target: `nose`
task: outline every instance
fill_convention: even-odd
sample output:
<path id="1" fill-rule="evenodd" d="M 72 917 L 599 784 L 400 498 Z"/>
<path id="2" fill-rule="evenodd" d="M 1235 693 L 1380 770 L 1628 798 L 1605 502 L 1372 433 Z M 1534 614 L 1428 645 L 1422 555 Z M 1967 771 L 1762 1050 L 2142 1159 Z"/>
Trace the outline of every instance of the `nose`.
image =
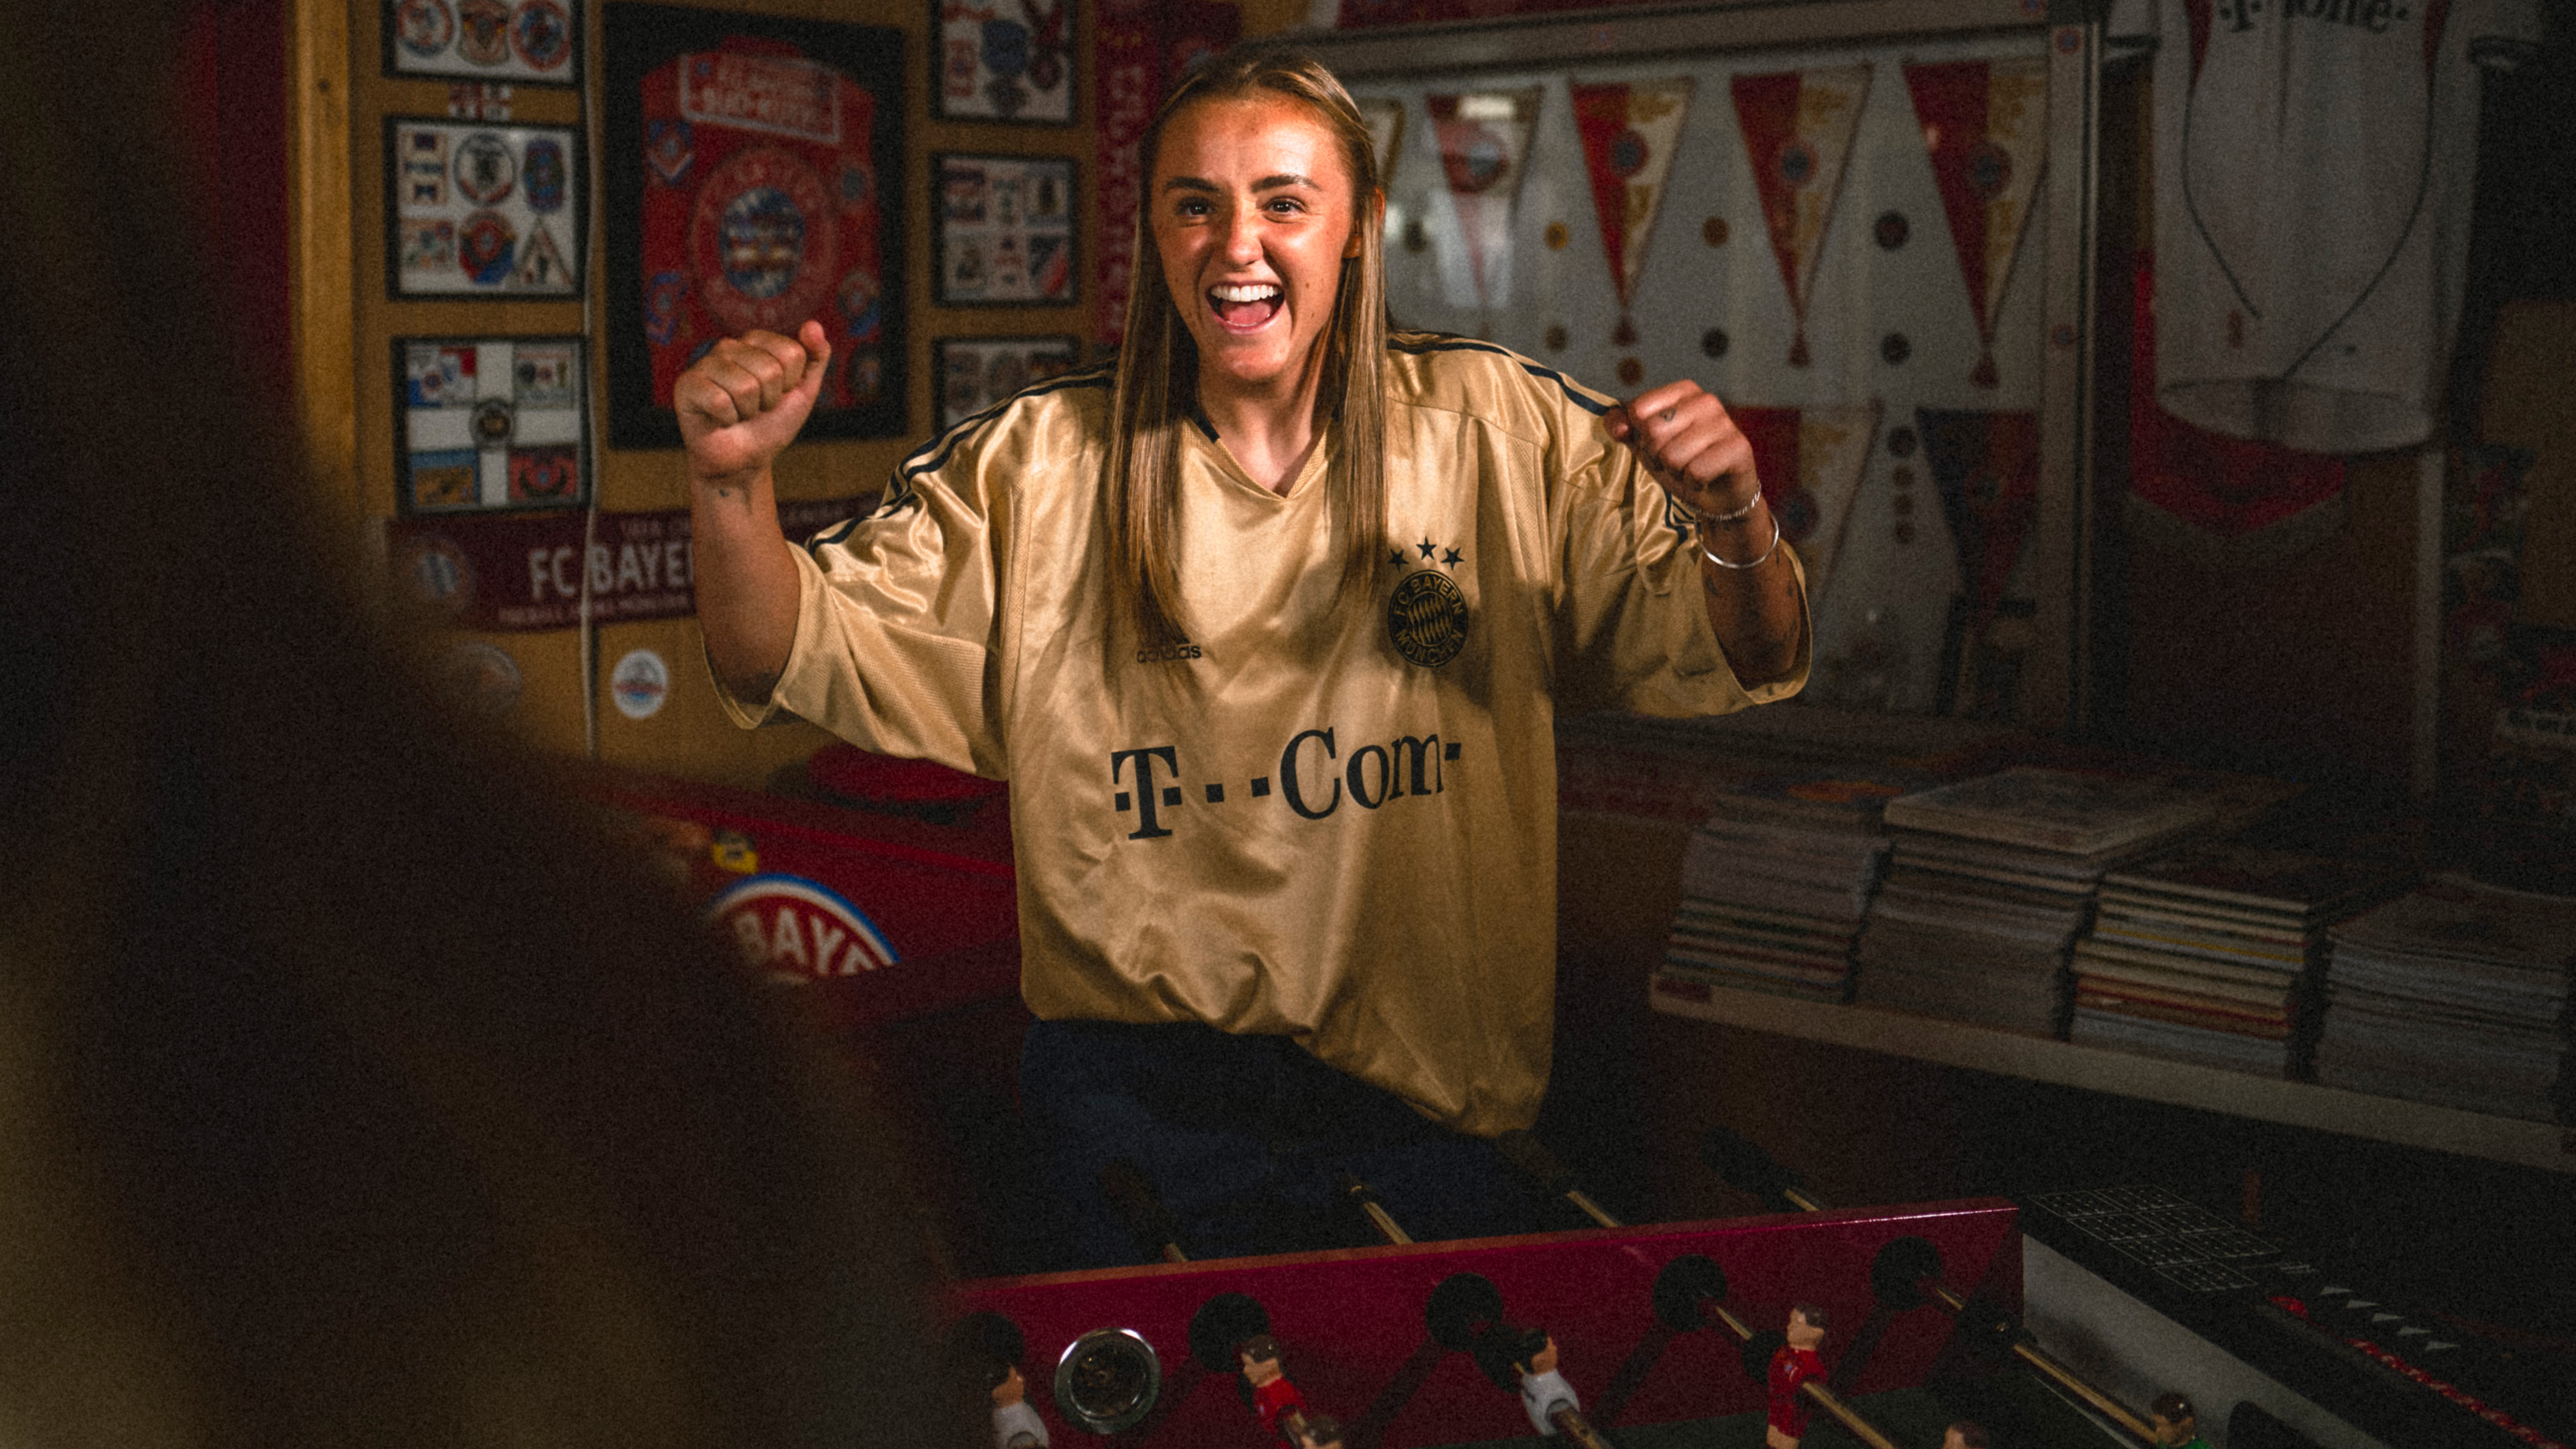
<path id="1" fill-rule="evenodd" d="M 1261 259 L 1263 249 L 1259 226 L 1260 219 L 1258 209 L 1253 207 L 1238 207 L 1231 211 L 1226 222 L 1223 240 L 1223 255 L 1230 264 L 1247 265 Z"/>

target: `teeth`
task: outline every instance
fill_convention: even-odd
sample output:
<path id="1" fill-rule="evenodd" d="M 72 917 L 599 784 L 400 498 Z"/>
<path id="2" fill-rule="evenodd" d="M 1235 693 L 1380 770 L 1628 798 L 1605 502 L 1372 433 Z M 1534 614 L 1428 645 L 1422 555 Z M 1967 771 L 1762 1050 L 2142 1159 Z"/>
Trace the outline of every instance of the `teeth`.
<path id="1" fill-rule="evenodd" d="M 1281 295 L 1281 290 L 1275 285 L 1242 285 L 1220 286 L 1211 289 L 1211 296 L 1220 301 L 1233 302 L 1254 302 L 1274 299 Z"/>

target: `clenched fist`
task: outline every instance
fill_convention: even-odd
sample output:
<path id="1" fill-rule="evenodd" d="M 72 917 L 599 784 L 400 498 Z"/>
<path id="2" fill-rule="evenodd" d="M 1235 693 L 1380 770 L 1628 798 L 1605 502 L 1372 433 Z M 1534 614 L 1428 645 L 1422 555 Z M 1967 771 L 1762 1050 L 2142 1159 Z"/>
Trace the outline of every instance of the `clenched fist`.
<path id="1" fill-rule="evenodd" d="M 1701 515 L 1724 515 L 1745 507 L 1760 493 L 1752 448 L 1718 399 L 1692 380 L 1684 379 L 1659 386 L 1609 410 L 1604 419 L 1611 437 L 1632 447 L 1665 490 L 1686 507 Z"/>
<path id="2" fill-rule="evenodd" d="M 766 470 L 800 430 L 820 392 L 831 349 L 823 326 L 809 319 L 794 339 L 758 329 L 720 342 L 684 372 L 674 385 L 673 398 L 686 450 L 692 483 L 721 488 L 739 484 Z"/>

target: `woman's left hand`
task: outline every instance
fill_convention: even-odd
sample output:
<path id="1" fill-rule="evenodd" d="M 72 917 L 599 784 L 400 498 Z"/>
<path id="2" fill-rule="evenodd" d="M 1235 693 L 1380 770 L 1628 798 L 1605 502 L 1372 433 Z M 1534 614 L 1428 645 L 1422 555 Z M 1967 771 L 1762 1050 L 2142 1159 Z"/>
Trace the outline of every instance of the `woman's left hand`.
<path id="1" fill-rule="evenodd" d="M 1719 400 L 1694 381 L 1682 379 L 1653 388 L 1625 403 L 1613 406 L 1603 418 L 1611 437 L 1631 447 L 1662 486 L 1684 506 L 1701 515 L 1731 514 L 1746 507 L 1760 493 L 1752 447 Z"/>

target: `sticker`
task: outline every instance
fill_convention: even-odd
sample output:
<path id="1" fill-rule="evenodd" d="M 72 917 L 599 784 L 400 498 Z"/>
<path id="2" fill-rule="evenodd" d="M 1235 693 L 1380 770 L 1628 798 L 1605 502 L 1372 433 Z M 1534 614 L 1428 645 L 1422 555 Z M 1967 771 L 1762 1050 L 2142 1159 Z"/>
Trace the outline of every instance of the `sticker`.
<path id="1" fill-rule="evenodd" d="M 650 650 L 639 649 L 628 653 L 618 661 L 611 675 L 611 692 L 616 708 L 627 718 L 640 721 L 658 714 L 666 701 L 670 685 L 669 671 L 661 657 Z"/>
<path id="2" fill-rule="evenodd" d="M 406 376 L 409 407 L 432 408 L 470 405 L 475 396 L 475 348 L 413 346 L 406 350 Z"/>
<path id="3" fill-rule="evenodd" d="M 1570 242 L 1570 232 L 1563 221 L 1551 221 L 1546 226 L 1543 236 L 1544 243 L 1549 250 L 1563 250 Z"/>
<path id="4" fill-rule="evenodd" d="M 406 271 L 454 271 L 457 265 L 457 241 L 454 223 L 441 220 L 405 220 L 400 223 L 399 249 L 400 267 Z"/>
<path id="5" fill-rule="evenodd" d="M 1902 365 L 1911 357 L 1911 342 L 1904 333 L 1891 331 L 1882 338 L 1879 350 L 1881 358 L 1887 365 L 1894 366 Z"/>
<path id="6" fill-rule="evenodd" d="M 522 167 L 526 203 L 532 211 L 549 214 L 562 208 L 567 194 L 568 170 L 563 143 L 551 137 L 537 137 L 526 142 Z"/>
<path id="7" fill-rule="evenodd" d="M 479 501 L 479 461 L 473 449 L 416 452 L 411 455 L 410 489 L 413 506 L 417 509 L 469 508 Z"/>
<path id="8" fill-rule="evenodd" d="M 511 46 L 530 69 L 542 72 L 558 69 L 570 55 L 570 26 L 565 10 L 553 0 L 521 0 L 508 29 Z"/>
<path id="9" fill-rule="evenodd" d="M 441 682 L 448 696 L 470 712 L 489 717 L 506 713 L 519 699 L 523 691 L 523 676 L 513 657 L 498 647 L 482 641 L 463 641 L 454 646 L 440 663 Z"/>
<path id="10" fill-rule="evenodd" d="M 1631 388 L 1641 385 L 1644 374 L 1642 363 L 1634 357 L 1620 359 L 1616 369 L 1616 374 L 1622 385 Z"/>
<path id="11" fill-rule="evenodd" d="M 537 222 L 512 279 L 517 285 L 533 289 L 552 288 L 568 275 L 568 269 L 548 227 L 542 222 Z"/>
<path id="12" fill-rule="evenodd" d="M 441 616 L 459 612 L 471 601 L 475 591 L 475 574 L 469 558 L 450 538 L 432 533 L 408 541 L 397 566 L 409 602 Z"/>
<path id="13" fill-rule="evenodd" d="M 446 0 L 399 0 L 395 12 L 396 38 L 404 49 L 413 55 L 424 59 L 433 58 L 450 44 L 456 33 L 456 17 Z"/>
<path id="14" fill-rule="evenodd" d="M 1901 249 L 1910 240 L 1910 224 L 1903 213 L 1890 209 L 1879 216 L 1874 225 L 1874 239 L 1880 248 L 1891 251 Z"/>
<path id="15" fill-rule="evenodd" d="M 1550 351 L 1561 351 L 1567 346 L 1570 340 L 1567 328 L 1561 324 L 1554 324 L 1547 328 L 1543 338 L 1543 345 Z"/>
<path id="16" fill-rule="evenodd" d="M 518 406 L 525 408 L 565 408 L 573 405 L 573 348 L 560 345 L 540 346 L 528 345 L 515 349 L 513 397 Z"/>
<path id="17" fill-rule="evenodd" d="M 1731 233 L 1729 224 L 1724 217 L 1711 216 L 1705 219 L 1701 230 L 1704 243 L 1711 247 L 1723 246 L 1729 240 Z"/>
<path id="18" fill-rule="evenodd" d="M 572 445 L 556 445 L 547 447 L 512 449 L 508 456 L 509 499 L 513 504 L 535 504 L 574 501 L 578 484 L 578 452 Z"/>
<path id="19" fill-rule="evenodd" d="M 508 196 L 516 181 L 518 168 L 509 146 L 501 136 L 490 132 L 478 132 L 464 138 L 458 145 L 454 169 L 457 188 L 466 199 L 478 205 L 488 206 L 496 204 Z"/>
<path id="20" fill-rule="evenodd" d="M 435 207 L 447 205 L 447 135 L 433 130 L 408 130 L 402 133 L 400 164 L 400 186 L 403 205 Z"/>
<path id="21" fill-rule="evenodd" d="M 478 285 L 497 285 L 511 275 L 516 249 L 516 235 L 508 219 L 497 211 L 481 210 L 469 214 L 463 223 L 459 235 L 458 262 L 465 274 Z"/>
<path id="22" fill-rule="evenodd" d="M 497 66 L 509 59 L 510 8 L 504 0 L 460 0 L 458 10 L 461 32 L 457 51 L 464 60 L 479 66 Z"/>
<path id="23" fill-rule="evenodd" d="M 1701 349 L 1705 355 L 1711 358 L 1721 358 L 1725 356 L 1730 346 L 1730 338 L 1722 328 L 1711 327 L 1704 332 L 1701 339 Z"/>
<path id="24" fill-rule="evenodd" d="M 1451 578 L 1436 569 L 1424 568 L 1407 575 L 1395 588 L 1388 604 L 1387 623 L 1389 638 L 1400 655 L 1412 663 L 1435 669 L 1455 658 L 1464 647 L 1471 615 L 1463 592 Z"/>
<path id="25" fill-rule="evenodd" d="M 732 937 L 745 963 L 777 981 L 790 984 L 857 975 L 898 964 L 899 957 L 878 927 L 841 895 L 816 882 L 789 874 L 753 875 L 718 894 L 706 907 L 705 919 Z"/>

